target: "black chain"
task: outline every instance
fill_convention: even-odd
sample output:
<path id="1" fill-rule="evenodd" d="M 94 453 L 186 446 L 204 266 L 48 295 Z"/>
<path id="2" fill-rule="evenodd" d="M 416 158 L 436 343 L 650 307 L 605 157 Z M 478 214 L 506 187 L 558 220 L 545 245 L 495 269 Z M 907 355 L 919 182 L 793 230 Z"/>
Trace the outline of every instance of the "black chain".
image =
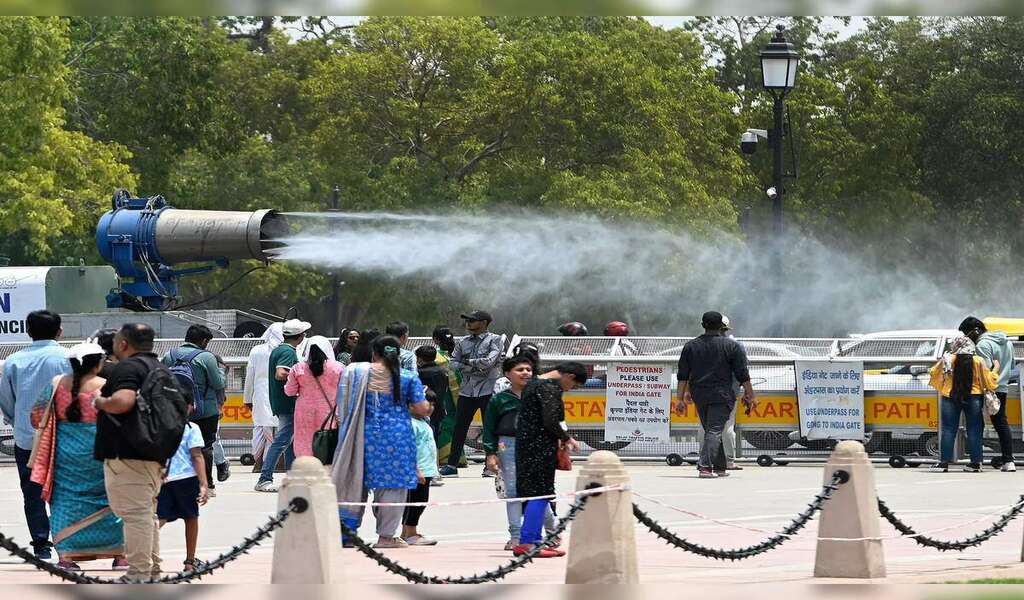
<path id="1" fill-rule="evenodd" d="M 294 498 L 286 509 L 281 510 L 250 536 L 246 537 L 241 543 L 232 547 L 229 551 L 206 563 L 201 567 L 194 570 L 161 577 L 138 581 L 130 581 L 123 578 L 102 578 L 64 569 L 39 558 L 35 557 L 33 553 L 21 547 L 11 539 L 0 533 L 0 547 L 40 570 L 67 581 L 80 584 L 118 584 L 123 583 L 162 584 L 166 583 L 173 584 L 190 582 L 201 578 L 217 569 L 225 566 L 258 545 L 275 530 L 281 527 L 291 514 L 305 512 L 308 508 L 308 501 L 303 498 Z"/>
<path id="2" fill-rule="evenodd" d="M 633 511 L 635 517 L 656 535 L 668 543 L 683 550 L 708 558 L 720 560 L 741 560 L 761 554 L 777 547 L 803 528 L 831 497 L 833 492 L 842 484 L 849 480 L 849 475 L 846 471 L 836 470 L 829 484 L 824 485 L 822 490 L 812 501 L 806 510 L 801 513 L 785 528 L 779 533 L 756 545 L 737 549 L 721 549 L 711 548 L 691 542 L 679 537 L 659 524 L 634 504 Z"/>
<path id="3" fill-rule="evenodd" d="M 570 508 L 567 514 L 558 521 L 555 530 L 549 532 L 543 540 L 526 553 L 495 569 L 478 575 L 451 577 L 442 577 L 415 571 L 399 564 L 376 550 L 358 536 L 356 532 L 341 521 L 341 528 L 346 540 L 350 539 L 359 551 L 389 571 L 403 577 L 411 583 L 426 584 L 470 584 L 494 582 L 521 568 L 533 560 L 542 549 L 552 547 L 556 538 L 564 532 L 570 522 L 574 520 L 583 509 L 591 496 L 601 495 L 599 493 L 581 496 Z M 601 486 L 591 483 L 586 489 L 591 489 Z"/>
<path id="4" fill-rule="evenodd" d="M 918 534 L 915 530 L 901 521 L 888 507 L 883 500 L 878 499 L 878 508 L 880 515 L 884 518 L 898 531 L 902 534 L 908 536 L 920 545 L 937 549 L 941 551 L 946 551 L 950 550 L 961 551 L 971 547 L 977 546 L 1003 531 L 1011 521 L 1024 511 L 1024 494 L 1008 511 L 1002 515 L 989 527 L 977 535 L 963 540 L 945 541 Z"/>

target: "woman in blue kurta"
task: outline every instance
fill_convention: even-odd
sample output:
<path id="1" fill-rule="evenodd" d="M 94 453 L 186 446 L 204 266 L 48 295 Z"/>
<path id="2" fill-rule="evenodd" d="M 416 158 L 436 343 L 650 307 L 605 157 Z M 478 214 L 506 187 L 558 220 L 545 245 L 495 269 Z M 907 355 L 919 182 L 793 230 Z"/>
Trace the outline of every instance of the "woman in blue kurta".
<path id="1" fill-rule="evenodd" d="M 375 503 L 405 502 L 407 490 L 417 488 L 416 449 L 409 411 L 424 417 L 429 411 L 422 384 L 414 372 L 400 369 L 399 363 L 400 341 L 392 336 L 380 336 L 373 341 L 373 363 L 352 363 L 339 383 L 337 407 L 340 422 L 339 441 L 332 465 L 332 475 L 340 503 L 365 502 L 372 490 Z M 405 547 L 405 542 L 397 535 L 404 507 L 374 507 L 378 538 L 375 548 Z M 340 518 L 352 529 L 358 529 L 364 510 L 362 506 L 342 505 L 339 509 Z"/>

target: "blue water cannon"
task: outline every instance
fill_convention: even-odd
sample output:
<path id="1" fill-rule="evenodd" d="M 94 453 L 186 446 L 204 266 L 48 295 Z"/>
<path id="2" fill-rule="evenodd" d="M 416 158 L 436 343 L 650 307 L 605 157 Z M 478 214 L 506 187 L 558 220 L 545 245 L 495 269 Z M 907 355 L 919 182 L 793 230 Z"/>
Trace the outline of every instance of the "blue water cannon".
<path id="1" fill-rule="evenodd" d="M 125 190 L 120 190 L 113 195 L 112 209 L 100 218 L 96 233 L 96 243 L 101 256 L 113 266 L 121 279 L 120 288 L 107 297 L 108 307 L 138 310 L 168 310 L 179 301 L 177 280 L 180 276 L 199 274 L 225 267 L 234 259 L 255 259 L 267 262 L 273 257 L 267 252 L 279 246 L 289 230 L 286 218 L 272 209 L 249 212 L 174 209 L 161 196 L 133 197 Z M 181 269 L 172 268 L 180 263 L 207 263 L 202 265 Z"/>

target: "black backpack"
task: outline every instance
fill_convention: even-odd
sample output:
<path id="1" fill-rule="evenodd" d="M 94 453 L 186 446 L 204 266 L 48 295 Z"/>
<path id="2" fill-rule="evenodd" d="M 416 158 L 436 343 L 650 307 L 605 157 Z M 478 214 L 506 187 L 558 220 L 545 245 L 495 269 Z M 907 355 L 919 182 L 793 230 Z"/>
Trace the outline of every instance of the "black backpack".
<path id="1" fill-rule="evenodd" d="M 164 463 L 174 455 L 180 443 L 188 418 L 187 408 L 190 400 L 182 391 L 174 375 L 160 363 L 153 366 L 137 392 L 136 406 L 134 410 L 124 415 L 115 416 L 109 415 L 119 426 L 124 441 L 134 449 L 142 459 Z"/>

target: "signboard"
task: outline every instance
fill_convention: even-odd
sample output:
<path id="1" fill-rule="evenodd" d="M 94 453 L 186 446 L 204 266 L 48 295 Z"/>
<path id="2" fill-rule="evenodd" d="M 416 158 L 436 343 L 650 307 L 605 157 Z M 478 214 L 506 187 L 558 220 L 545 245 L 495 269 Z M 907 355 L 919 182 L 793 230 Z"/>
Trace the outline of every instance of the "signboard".
<path id="1" fill-rule="evenodd" d="M 670 405 L 673 385 L 672 371 L 669 366 L 627 364 L 610 363 L 607 371 L 605 425 L 605 442 L 669 442 Z"/>
<path id="2" fill-rule="evenodd" d="M 864 409 L 863 362 L 795 361 L 795 368 L 800 434 L 808 439 L 864 440 Z"/>
<path id="3" fill-rule="evenodd" d="M 0 267 L 0 342 L 20 342 L 31 341 L 26 330 L 26 318 L 30 312 L 46 308 L 46 293 L 45 286 L 48 267 Z"/>

